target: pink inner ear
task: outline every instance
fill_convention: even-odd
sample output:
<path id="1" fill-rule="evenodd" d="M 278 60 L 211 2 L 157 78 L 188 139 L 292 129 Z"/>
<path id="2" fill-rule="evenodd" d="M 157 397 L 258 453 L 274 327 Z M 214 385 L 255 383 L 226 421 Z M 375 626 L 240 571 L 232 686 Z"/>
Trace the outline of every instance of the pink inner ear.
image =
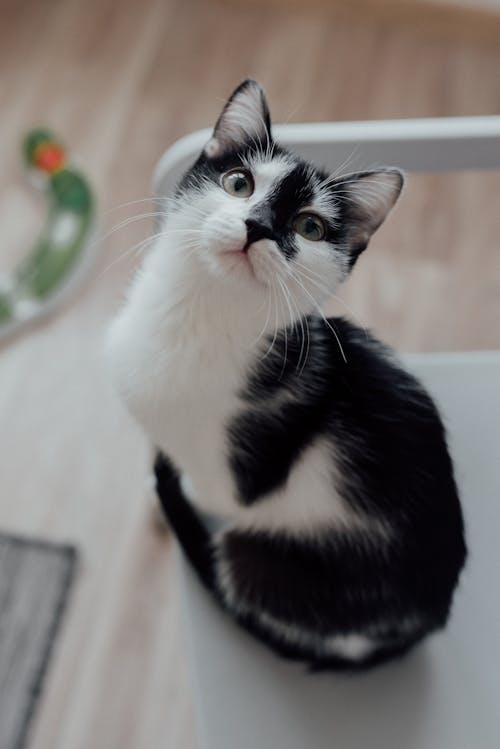
<path id="1" fill-rule="evenodd" d="M 212 158 L 218 155 L 221 149 L 220 144 L 218 138 L 212 137 L 208 142 L 205 147 L 205 153 L 208 157 Z"/>

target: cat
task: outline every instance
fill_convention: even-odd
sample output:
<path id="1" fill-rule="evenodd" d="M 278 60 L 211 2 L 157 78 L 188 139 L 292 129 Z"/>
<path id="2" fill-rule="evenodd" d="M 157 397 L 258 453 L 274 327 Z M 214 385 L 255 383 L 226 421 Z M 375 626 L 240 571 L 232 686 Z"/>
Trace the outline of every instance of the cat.
<path id="1" fill-rule="evenodd" d="M 157 490 L 166 518 L 201 581 L 235 620 L 280 655 L 306 663 L 312 669 L 363 669 L 401 655 L 446 622 L 466 552 L 463 520 L 443 425 L 433 400 L 386 346 L 342 317 L 326 319 L 320 308 L 347 276 L 399 196 L 404 178 L 395 167 L 331 176 L 277 144 L 273 138 L 267 101 L 259 83 L 246 79 L 229 98 L 201 155 L 180 181 L 162 219 L 161 232 L 129 290 L 127 301 L 109 328 L 108 351 L 112 378 L 127 406 L 157 448 L 155 467 Z M 219 524 L 210 530 L 206 515 L 217 516 Z"/>

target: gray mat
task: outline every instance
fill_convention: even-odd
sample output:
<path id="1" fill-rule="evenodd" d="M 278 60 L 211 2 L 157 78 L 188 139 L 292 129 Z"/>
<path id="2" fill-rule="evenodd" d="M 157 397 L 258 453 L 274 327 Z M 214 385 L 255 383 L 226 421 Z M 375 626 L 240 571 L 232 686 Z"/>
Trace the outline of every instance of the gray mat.
<path id="1" fill-rule="evenodd" d="M 0 749 L 21 749 L 25 746 L 28 729 L 49 661 L 54 640 L 57 633 L 74 575 L 76 556 L 75 548 L 0 533 Z"/>

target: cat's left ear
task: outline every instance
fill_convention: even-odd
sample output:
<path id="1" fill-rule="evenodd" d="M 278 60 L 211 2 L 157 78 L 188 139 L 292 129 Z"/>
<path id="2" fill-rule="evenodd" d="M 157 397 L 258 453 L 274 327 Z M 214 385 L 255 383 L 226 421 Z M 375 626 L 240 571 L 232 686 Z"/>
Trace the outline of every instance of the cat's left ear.
<path id="1" fill-rule="evenodd" d="M 383 169 L 356 173 L 335 179 L 330 183 L 334 193 L 338 196 L 339 204 L 342 208 L 342 224 L 353 260 L 366 248 L 373 233 L 379 228 L 398 199 L 404 183 L 403 173 L 394 167 Z"/>
<path id="2" fill-rule="evenodd" d="M 246 144 L 259 144 L 265 149 L 272 142 L 270 116 L 265 94 L 262 88 L 256 81 L 248 79 L 241 83 L 230 97 L 216 123 L 212 137 L 205 147 L 204 154 L 210 158 L 215 158 L 233 150 L 238 150 Z"/>

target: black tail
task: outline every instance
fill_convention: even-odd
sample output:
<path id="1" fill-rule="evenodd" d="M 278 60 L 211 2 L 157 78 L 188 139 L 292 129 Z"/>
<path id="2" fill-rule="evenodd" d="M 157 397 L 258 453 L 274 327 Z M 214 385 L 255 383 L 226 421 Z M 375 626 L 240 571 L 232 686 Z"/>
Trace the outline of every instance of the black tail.
<path id="1" fill-rule="evenodd" d="M 180 486 L 179 475 L 169 459 L 159 451 L 155 459 L 154 468 L 156 479 L 156 489 L 164 512 L 170 526 L 174 532 L 186 556 L 196 571 L 200 579 L 207 588 L 213 591 L 215 587 L 214 582 L 214 554 L 209 533 L 199 516 L 185 497 Z"/>

